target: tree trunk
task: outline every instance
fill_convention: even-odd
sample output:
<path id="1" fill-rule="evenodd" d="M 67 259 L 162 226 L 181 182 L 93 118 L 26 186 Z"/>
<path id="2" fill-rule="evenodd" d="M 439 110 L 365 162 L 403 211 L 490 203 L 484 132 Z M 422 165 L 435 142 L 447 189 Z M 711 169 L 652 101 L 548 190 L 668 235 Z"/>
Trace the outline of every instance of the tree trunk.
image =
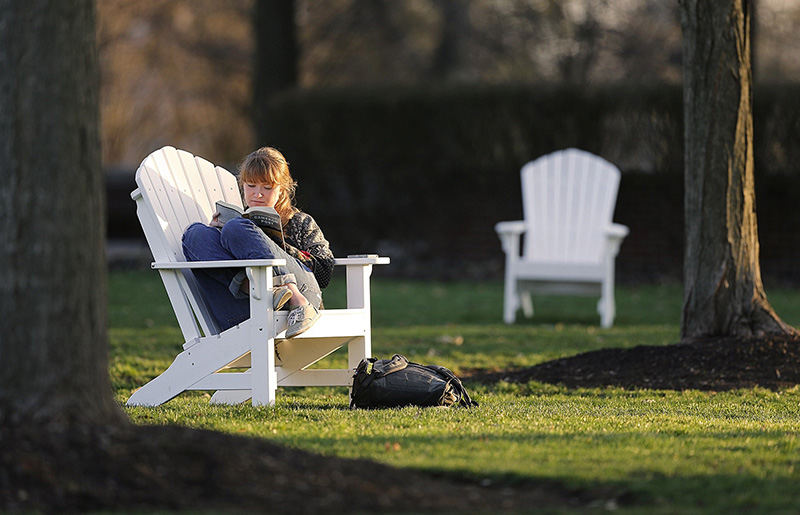
<path id="1" fill-rule="evenodd" d="M 761 280 L 755 204 L 753 148 L 751 49 L 750 44 L 750 0 L 681 0 L 683 43 L 685 142 L 685 221 L 686 243 L 684 266 L 684 302 L 681 331 L 682 339 L 728 336 L 750 337 L 795 332 L 778 318 L 767 301 Z"/>
<path id="2" fill-rule="evenodd" d="M 298 56 L 295 21 L 295 6 L 293 0 L 256 0 L 253 17 L 255 40 L 255 53 L 253 91 L 255 133 L 258 140 L 256 146 L 277 144 L 274 138 L 280 134 L 280 128 L 271 126 L 268 114 L 268 103 L 275 94 L 296 86 L 298 74 L 297 65 Z"/>
<path id="3" fill-rule="evenodd" d="M 457 79 L 457 75 L 463 64 L 464 42 L 469 36 L 470 29 L 469 12 L 469 3 L 449 0 L 439 0 L 433 4 L 439 12 L 442 19 L 438 42 L 434 52 L 430 75 L 430 79 L 442 81 Z"/>
<path id="4" fill-rule="evenodd" d="M 101 171 L 98 129 L 98 67 L 95 42 L 94 0 L 0 0 L 0 215 L 0 406 L 0 425 L 47 422 L 50 427 L 68 427 L 74 424 L 104 424 L 124 420 L 113 399 L 107 363 L 105 227 L 104 182 Z"/>

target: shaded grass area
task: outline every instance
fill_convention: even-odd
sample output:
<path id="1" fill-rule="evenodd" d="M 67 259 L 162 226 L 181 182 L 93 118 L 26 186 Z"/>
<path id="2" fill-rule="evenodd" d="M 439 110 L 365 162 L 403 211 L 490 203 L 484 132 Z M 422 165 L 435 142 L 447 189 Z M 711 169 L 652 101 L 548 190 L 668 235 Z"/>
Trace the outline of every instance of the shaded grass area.
<path id="1" fill-rule="evenodd" d="M 511 384 L 502 382 L 486 385 L 466 384 L 481 406 L 471 410 L 402 408 L 397 410 L 349 411 L 346 389 L 326 388 L 281 389 L 275 408 L 208 406 L 206 393 L 185 394 L 161 407 L 126 409 L 136 423 L 161 424 L 172 423 L 258 437 L 330 456 L 365 458 L 400 467 L 432 471 L 485 484 L 502 484 L 522 489 L 533 483 L 586 492 L 582 506 L 666 512 L 680 511 L 795 511 L 800 508 L 800 494 L 794 486 L 800 477 L 800 388 L 775 392 L 759 389 L 718 392 L 639 390 L 629 391 L 612 388 L 572 389 L 539 383 Z M 433 284 L 376 280 L 373 289 L 373 352 L 383 358 L 399 351 L 415 361 L 445 365 L 455 370 L 520 368 L 599 348 L 667 344 L 677 342 L 682 290 L 677 285 L 618 289 L 618 323 L 610 330 L 598 329 L 593 299 L 556 298 L 535 299 L 537 316 L 512 327 L 500 324 L 502 289 L 500 284 Z M 111 275 L 111 372 L 117 398 L 122 403 L 131 391 L 166 368 L 183 341 L 156 273 L 115 273 Z M 768 294 L 777 311 L 791 324 L 800 322 L 800 293 L 781 290 Z M 326 306 L 335 307 L 344 303 L 342 279 L 326 295 Z M 331 359 L 341 365 L 345 357 L 334 355 Z"/>

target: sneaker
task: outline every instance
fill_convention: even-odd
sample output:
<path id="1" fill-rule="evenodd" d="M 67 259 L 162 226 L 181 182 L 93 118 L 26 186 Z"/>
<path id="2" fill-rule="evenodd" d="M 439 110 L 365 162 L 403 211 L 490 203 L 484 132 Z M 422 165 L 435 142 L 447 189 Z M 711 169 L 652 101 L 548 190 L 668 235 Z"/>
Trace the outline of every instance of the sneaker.
<path id="1" fill-rule="evenodd" d="M 282 308 L 292 297 L 292 293 L 288 286 L 283 285 L 273 288 L 273 309 L 278 310 Z"/>
<path id="2" fill-rule="evenodd" d="M 312 304 L 308 303 L 308 304 L 296 308 L 290 311 L 288 317 L 288 325 L 286 333 L 286 338 L 292 338 L 301 334 L 311 328 L 320 316 L 319 312 Z"/>

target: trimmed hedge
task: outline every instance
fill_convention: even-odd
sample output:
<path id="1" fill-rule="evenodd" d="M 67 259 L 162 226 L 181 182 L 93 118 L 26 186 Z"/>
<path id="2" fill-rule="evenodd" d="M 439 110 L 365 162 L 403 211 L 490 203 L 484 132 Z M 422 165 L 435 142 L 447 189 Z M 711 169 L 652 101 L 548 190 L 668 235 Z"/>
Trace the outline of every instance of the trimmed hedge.
<path id="1" fill-rule="evenodd" d="M 591 151 L 618 165 L 623 173 L 615 220 L 632 227 L 618 258 L 620 281 L 680 278 L 683 247 L 682 194 L 683 151 L 682 96 L 680 86 L 613 86 L 590 90 L 560 86 L 505 85 L 496 86 L 306 91 L 295 91 L 275 98 L 264 121 L 269 144 L 283 150 L 298 181 L 298 203 L 317 218 L 337 255 L 378 251 L 393 257 L 393 264 L 380 273 L 439 278 L 471 276 L 500 277 L 503 257 L 493 226 L 497 221 L 522 218 L 519 168 L 529 160 L 560 148 L 575 147 Z M 800 253 L 799 231 L 787 215 L 800 201 L 797 167 L 800 157 L 800 86 L 758 88 L 754 96 L 756 178 L 764 275 L 795 276 L 791 263 Z"/>
<path id="2" fill-rule="evenodd" d="M 505 85 L 419 89 L 387 89 L 295 91 L 276 98 L 270 105 L 265 122 L 269 143 L 284 151 L 300 184 L 297 201 L 317 218 L 339 254 L 378 250 L 394 256 L 396 273 L 444 277 L 486 273 L 496 275 L 502 268 L 502 254 L 492 227 L 496 221 L 521 218 L 519 170 L 524 163 L 549 151 L 576 146 L 597 154 L 617 164 L 624 173 L 616 218 L 633 229 L 621 252 L 620 261 L 628 264 L 620 272 L 620 280 L 680 275 L 681 250 L 669 252 L 658 241 L 670 248 L 682 249 L 683 222 L 666 224 L 666 220 L 682 220 L 682 177 L 683 163 L 682 92 L 679 86 L 613 86 L 590 90 L 560 86 Z M 800 86 L 762 88 L 754 93 L 755 149 L 758 176 L 784 174 L 797 178 L 796 164 L 800 158 Z M 643 214 L 629 206 L 640 205 L 641 210 L 664 204 L 665 191 L 669 191 L 669 217 Z M 771 202 L 761 196 L 760 207 Z"/>

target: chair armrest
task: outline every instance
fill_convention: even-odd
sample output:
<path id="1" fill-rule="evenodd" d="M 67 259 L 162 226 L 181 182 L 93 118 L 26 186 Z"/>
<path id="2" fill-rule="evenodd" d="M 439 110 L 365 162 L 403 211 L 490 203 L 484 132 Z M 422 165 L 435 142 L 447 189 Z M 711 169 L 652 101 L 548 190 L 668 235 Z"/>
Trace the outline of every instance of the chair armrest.
<path id="1" fill-rule="evenodd" d="M 246 269 L 247 277 L 250 282 L 251 316 L 253 312 L 253 302 L 264 302 L 261 300 L 267 297 L 265 295 L 268 273 L 271 278 L 271 270 L 264 268 L 269 267 L 285 265 L 286 259 L 253 259 L 251 260 L 231 260 L 209 261 L 177 262 L 153 262 L 150 268 L 158 270 L 170 270 L 197 269 L 242 267 Z"/>
<path id="2" fill-rule="evenodd" d="M 606 246 L 606 250 L 609 256 L 616 256 L 622 241 L 629 233 L 629 229 L 627 226 L 620 224 L 613 223 L 605 228 Z"/>
<path id="3" fill-rule="evenodd" d="M 620 224 L 613 223 L 605 229 L 606 237 L 624 239 L 629 233 L 629 229 L 627 226 Z"/>
<path id="4" fill-rule="evenodd" d="M 507 234 L 516 235 L 521 234 L 525 232 L 525 225 L 524 221 L 505 221 L 497 223 L 494 228 L 498 235 L 502 235 Z"/>
<path id="5" fill-rule="evenodd" d="M 150 265 L 152 269 L 192 269 L 215 268 L 248 267 L 279 266 L 286 265 L 285 259 L 255 259 L 253 260 L 232 260 L 210 261 L 174 262 L 154 262 Z"/>
<path id="6" fill-rule="evenodd" d="M 496 224 L 495 229 L 501 241 L 501 245 L 503 250 L 506 255 L 507 263 L 508 267 L 512 261 L 519 259 L 520 253 L 519 251 L 520 237 L 526 230 L 524 221 L 504 221 Z"/>
<path id="7" fill-rule="evenodd" d="M 338 258 L 334 259 L 334 265 L 362 265 L 385 264 L 390 264 L 390 258 L 376 255 L 351 255 L 346 258 Z"/>
<path id="8" fill-rule="evenodd" d="M 370 278 L 372 271 L 372 265 L 377 264 L 388 264 L 391 260 L 387 257 L 383 257 L 376 255 L 368 254 L 370 255 L 351 255 L 346 258 L 338 258 L 333 261 L 335 265 L 346 265 L 346 287 L 347 305 L 348 309 L 365 309 L 369 314 L 370 298 Z"/>

